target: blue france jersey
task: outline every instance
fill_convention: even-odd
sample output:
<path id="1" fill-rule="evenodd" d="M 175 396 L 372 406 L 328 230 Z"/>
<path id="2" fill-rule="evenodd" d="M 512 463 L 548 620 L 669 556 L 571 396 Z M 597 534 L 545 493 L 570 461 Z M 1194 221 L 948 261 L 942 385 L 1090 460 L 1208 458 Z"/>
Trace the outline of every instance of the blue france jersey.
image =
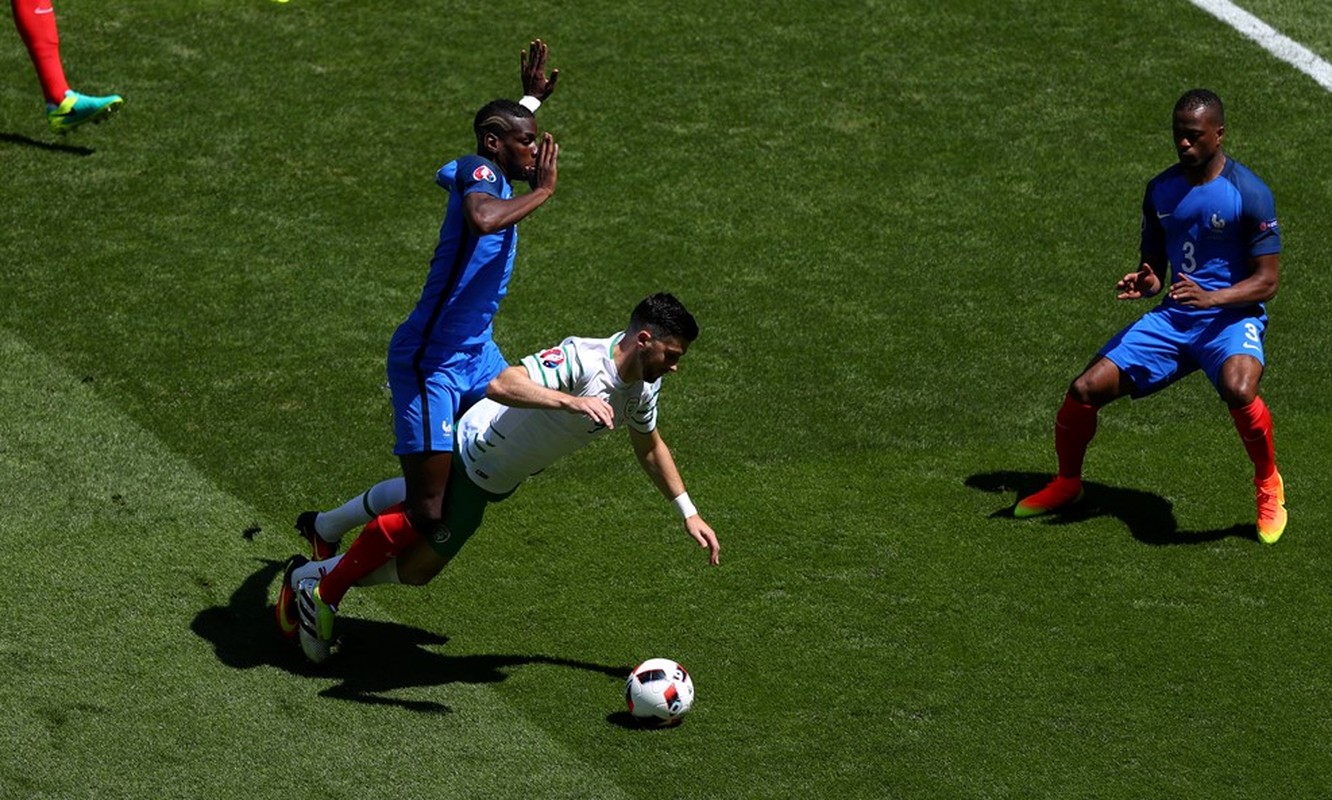
<path id="1" fill-rule="evenodd" d="M 441 166 L 435 181 L 449 192 L 446 214 L 440 230 L 439 240 L 419 302 L 404 324 L 426 344 L 454 348 L 474 347 L 491 339 L 493 318 L 507 289 L 517 247 L 516 224 L 487 235 L 480 235 L 468 226 L 463 205 L 463 197 L 474 192 L 483 192 L 500 199 L 510 199 L 513 188 L 494 163 L 480 155 L 467 155 Z"/>
<path id="2" fill-rule="evenodd" d="M 1250 258 L 1280 252 L 1280 240 L 1273 196 L 1263 181 L 1239 162 L 1229 158 L 1217 179 L 1198 186 L 1190 185 L 1179 164 L 1167 169 L 1148 183 L 1143 203 L 1141 250 L 1144 258 L 1163 255 L 1169 260 L 1173 274 L 1168 284 L 1184 273 L 1207 291 L 1229 287 L 1250 276 Z M 1166 296 L 1162 304 L 1189 311 L 1198 311 L 1177 305 Z"/>

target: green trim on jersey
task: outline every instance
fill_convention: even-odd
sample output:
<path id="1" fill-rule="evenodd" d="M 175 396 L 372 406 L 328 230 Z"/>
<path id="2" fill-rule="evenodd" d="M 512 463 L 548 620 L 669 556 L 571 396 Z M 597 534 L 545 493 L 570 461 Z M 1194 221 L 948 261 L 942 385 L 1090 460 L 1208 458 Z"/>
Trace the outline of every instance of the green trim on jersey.
<path id="1" fill-rule="evenodd" d="M 566 346 L 562 348 L 565 354 L 564 365 L 567 378 L 567 383 L 564 391 L 571 391 L 575 384 L 573 367 L 576 360 L 578 362 L 579 372 L 581 376 L 583 372 L 581 361 L 578 357 L 576 351 L 571 351 L 571 348 Z"/>

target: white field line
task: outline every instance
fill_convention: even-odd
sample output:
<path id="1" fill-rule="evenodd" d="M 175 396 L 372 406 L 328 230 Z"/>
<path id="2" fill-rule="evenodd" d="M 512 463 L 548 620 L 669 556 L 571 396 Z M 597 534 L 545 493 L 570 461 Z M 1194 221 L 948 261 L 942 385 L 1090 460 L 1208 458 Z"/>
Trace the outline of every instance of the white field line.
<path id="1" fill-rule="evenodd" d="M 1311 50 L 1277 31 L 1265 22 L 1229 0 L 1189 0 L 1189 2 L 1231 26 L 1244 36 L 1257 43 L 1273 55 L 1309 76 L 1327 91 L 1332 92 L 1332 65 Z"/>

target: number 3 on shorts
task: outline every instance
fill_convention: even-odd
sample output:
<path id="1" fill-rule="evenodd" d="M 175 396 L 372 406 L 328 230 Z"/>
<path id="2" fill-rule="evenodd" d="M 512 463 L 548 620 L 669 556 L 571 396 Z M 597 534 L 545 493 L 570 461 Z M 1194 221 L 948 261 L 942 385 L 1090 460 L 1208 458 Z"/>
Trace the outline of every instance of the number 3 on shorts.
<path id="1" fill-rule="evenodd" d="M 1251 322 L 1244 324 L 1246 342 L 1243 346 L 1247 349 L 1252 349 L 1261 351 L 1261 340 L 1258 330 L 1257 325 Z"/>

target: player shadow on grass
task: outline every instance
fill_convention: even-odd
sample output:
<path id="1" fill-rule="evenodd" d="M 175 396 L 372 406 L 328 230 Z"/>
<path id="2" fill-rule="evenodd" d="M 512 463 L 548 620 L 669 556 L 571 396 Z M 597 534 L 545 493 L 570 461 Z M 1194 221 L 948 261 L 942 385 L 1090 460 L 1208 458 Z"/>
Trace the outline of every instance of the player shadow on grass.
<path id="1" fill-rule="evenodd" d="M 58 152 L 83 157 L 90 156 L 96 153 L 94 149 L 82 146 L 40 141 L 20 134 L 0 132 L 0 142 L 10 143 L 53 152 Z"/>
<path id="2" fill-rule="evenodd" d="M 280 561 L 261 560 L 262 567 L 250 576 L 233 592 L 226 606 L 214 606 L 198 612 L 191 625 L 193 632 L 213 645 L 219 661 L 238 670 L 270 665 L 296 675 L 337 680 L 338 684 L 319 692 L 320 696 L 368 704 L 396 706 L 414 711 L 440 714 L 451 713 L 452 709 L 438 702 L 406 700 L 386 695 L 396 690 L 454 683 L 496 683 L 506 679 L 508 668 L 540 664 L 596 671 L 622 682 L 631 666 L 612 666 L 542 655 L 486 655 L 450 656 L 428 648 L 448 643 L 448 637 L 399 623 L 347 618 L 337 620 L 343 645 L 326 664 L 316 665 L 306 660 L 297 641 L 280 636 L 275 626 L 273 605 L 269 601 L 269 588 L 284 569 Z"/>
<path id="3" fill-rule="evenodd" d="M 1258 541 L 1255 524 L 1236 524 L 1224 529 L 1197 531 L 1181 530 L 1169 501 L 1157 494 L 1084 481 L 1085 498 L 1066 510 L 1033 520 L 1023 520 L 1025 524 L 1065 525 L 1103 516 L 1115 517 L 1125 524 L 1134 538 L 1145 544 L 1158 546 L 1165 545 L 1198 544 L 1234 537 Z M 1041 489 L 1050 479 L 1049 473 L 1001 471 L 969 476 L 965 482 L 968 487 L 996 494 L 1005 494 L 1010 501 L 1005 507 L 991 514 L 991 518 L 1013 518 L 1013 508 L 1017 499 Z"/>

